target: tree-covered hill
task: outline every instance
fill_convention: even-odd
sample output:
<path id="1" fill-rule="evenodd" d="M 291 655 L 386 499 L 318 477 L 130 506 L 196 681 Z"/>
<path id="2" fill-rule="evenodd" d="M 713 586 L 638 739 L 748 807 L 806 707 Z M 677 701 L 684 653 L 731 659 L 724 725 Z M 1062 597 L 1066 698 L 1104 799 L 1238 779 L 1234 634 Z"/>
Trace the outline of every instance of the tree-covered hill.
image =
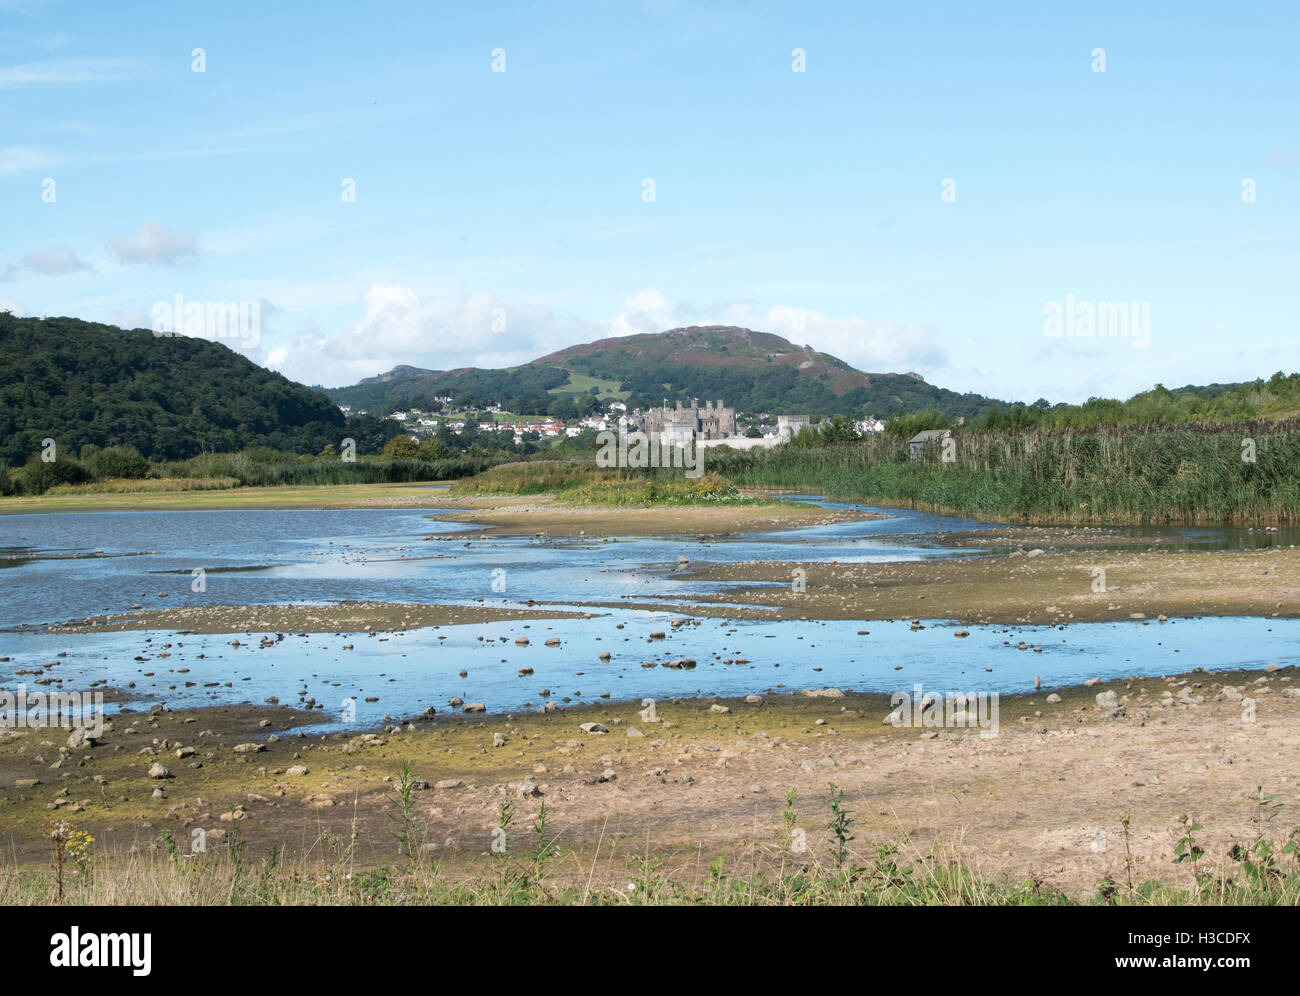
<path id="1" fill-rule="evenodd" d="M 278 450 L 316 453 L 329 443 L 337 446 L 344 433 L 344 418 L 327 397 L 263 368 L 221 344 L 199 338 L 158 336 L 147 330 L 127 330 L 71 318 L 21 318 L 0 311 L 0 460 L 11 466 L 21 465 L 41 450 L 43 438 L 54 438 L 58 447 L 75 453 L 88 444 L 98 446 L 129 445 L 153 460 L 188 458 L 204 450 L 235 451 L 251 446 L 267 446 Z"/>
<path id="2" fill-rule="evenodd" d="M 502 402 L 513 412 L 545 412 L 556 395 L 590 395 L 593 381 L 612 387 L 632 406 L 658 405 L 663 401 L 720 400 L 745 412 L 870 415 L 885 416 L 934 408 L 949 417 L 974 417 L 998 403 L 979 394 L 962 394 L 931 385 L 915 374 L 861 372 L 835 356 L 793 344 L 779 335 L 726 326 L 700 326 L 606 339 L 570 347 L 519 367 L 500 370 L 467 369 L 402 376 L 403 367 L 350 387 L 330 389 L 325 392 L 337 402 L 382 411 L 418 404 L 423 399 L 446 394 L 467 405 Z"/>

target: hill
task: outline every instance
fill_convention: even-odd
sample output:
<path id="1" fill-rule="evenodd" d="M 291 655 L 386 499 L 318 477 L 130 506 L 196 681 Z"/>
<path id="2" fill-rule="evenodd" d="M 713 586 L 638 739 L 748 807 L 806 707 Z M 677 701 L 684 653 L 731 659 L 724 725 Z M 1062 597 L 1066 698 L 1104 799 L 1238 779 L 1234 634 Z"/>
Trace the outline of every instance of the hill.
<path id="1" fill-rule="evenodd" d="M 915 373 L 866 373 L 829 354 L 793 344 L 779 335 L 726 326 L 700 326 L 613 338 L 572 346 L 515 368 L 500 370 L 463 369 L 410 377 L 395 376 L 403 367 L 353 386 L 325 391 L 336 402 L 386 411 L 438 395 L 450 395 L 469 405 L 503 402 L 514 412 L 545 411 L 558 396 L 572 399 L 620 397 L 637 407 L 658 404 L 664 400 L 719 399 L 746 412 L 876 415 L 881 417 L 935 407 L 948 417 L 975 417 L 998 403 L 979 394 L 961 394 L 931 385 Z"/>
<path id="2" fill-rule="evenodd" d="M 128 330 L 71 318 L 21 318 L 0 311 L 0 460 L 13 467 L 40 452 L 43 438 L 52 437 L 65 452 L 77 452 L 84 446 L 128 445 L 155 460 L 188 458 L 204 450 L 234 451 L 253 446 L 313 453 L 343 437 L 344 418 L 327 397 L 263 368 L 217 342 L 197 338 L 157 336 L 147 329 Z"/>

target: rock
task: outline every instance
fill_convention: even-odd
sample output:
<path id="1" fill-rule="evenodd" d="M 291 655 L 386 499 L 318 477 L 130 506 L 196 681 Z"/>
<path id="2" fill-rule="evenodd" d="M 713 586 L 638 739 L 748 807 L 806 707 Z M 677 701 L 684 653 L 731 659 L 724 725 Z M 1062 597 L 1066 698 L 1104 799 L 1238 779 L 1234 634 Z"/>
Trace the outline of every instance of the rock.
<path id="1" fill-rule="evenodd" d="M 435 784 L 435 789 L 446 790 L 455 789 L 463 787 L 463 781 L 455 778 L 439 780 Z"/>
<path id="2" fill-rule="evenodd" d="M 431 706 L 425 709 L 422 714 L 422 718 L 433 718 L 436 714 L 436 709 Z"/>
<path id="3" fill-rule="evenodd" d="M 830 687 L 821 689 L 803 689 L 800 694 L 805 697 L 814 698 L 818 698 L 839 699 L 844 698 L 844 692 L 837 688 Z"/>
<path id="4" fill-rule="evenodd" d="M 463 701 L 461 698 L 453 696 L 448 701 L 448 705 L 452 708 L 457 708 L 463 705 Z"/>
<path id="5" fill-rule="evenodd" d="M 542 795 L 542 793 L 536 784 L 530 779 L 526 779 L 517 785 L 517 793 L 519 797 L 524 799 L 538 797 Z"/>
<path id="6" fill-rule="evenodd" d="M 1095 687 L 1101 683 L 1101 679 L 1096 677 L 1088 679 L 1084 683 L 1084 687 Z"/>
<path id="7" fill-rule="evenodd" d="M 1060 695 L 1056 693 L 1050 693 L 1046 698 L 1047 703 L 1052 704 L 1060 703 L 1062 700 Z"/>
<path id="8" fill-rule="evenodd" d="M 596 777 L 595 782 L 598 783 L 606 783 L 616 780 L 617 776 L 616 772 L 611 768 L 606 768 Z"/>
<path id="9" fill-rule="evenodd" d="M 486 706 L 482 703 L 475 702 L 473 703 L 468 703 L 463 706 L 463 712 L 467 714 L 472 713 L 486 713 Z"/>
<path id="10" fill-rule="evenodd" d="M 1108 690 L 1097 694 L 1095 697 L 1097 706 L 1104 708 L 1115 708 L 1118 704 L 1118 697 L 1116 692 L 1112 690 Z"/>
<path id="11" fill-rule="evenodd" d="M 964 638 L 970 636 L 969 631 L 962 629 L 955 631 L 954 636 L 958 638 Z"/>
<path id="12" fill-rule="evenodd" d="M 518 677 L 526 677 L 534 674 L 534 669 L 530 666 L 520 667 L 517 673 Z"/>
<path id="13" fill-rule="evenodd" d="M 506 737 L 499 732 L 494 732 L 493 737 L 492 746 L 495 748 L 505 746 L 507 742 Z"/>
<path id="14" fill-rule="evenodd" d="M 556 637 L 546 639 L 545 646 L 550 647 L 557 647 L 561 645 L 561 639 Z"/>
<path id="15" fill-rule="evenodd" d="M 750 695 L 746 695 L 744 701 L 748 704 L 762 704 L 764 700 L 761 695 L 751 694 Z"/>
<path id="16" fill-rule="evenodd" d="M 175 751 L 175 755 L 178 759 L 182 759 L 193 756 L 195 753 L 195 749 L 191 746 L 183 746 L 177 748 Z"/>
<path id="17" fill-rule="evenodd" d="M 30 789 L 42 784 L 38 778 L 22 778 L 15 780 L 14 785 L 15 789 Z"/>
<path id="18" fill-rule="evenodd" d="M 1288 698 L 1300 698 L 1300 688 L 1286 688 L 1282 690 L 1282 696 Z"/>
<path id="19" fill-rule="evenodd" d="M 710 706 L 710 711 L 714 713 L 723 714 L 728 714 L 732 710 L 727 706 L 715 703 Z"/>
<path id="20" fill-rule="evenodd" d="M 602 724 L 598 722 L 585 722 L 580 725 L 580 730 L 585 733 L 592 734 L 603 734 L 608 732 L 607 728 Z"/>
<path id="21" fill-rule="evenodd" d="M 644 738 L 644 733 L 635 727 L 628 727 L 625 734 L 627 738 Z"/>
<path id="22" fill-rule="evenodd" d="M 166 799 L 166 795 L 161 788 L 155 787 L 151 794 L 151 797 L 156 800 Z"/>
<path id="23" fill-rule="evenodd" d="M 66 742 L 68 747 L 72 749 L 77 749 L 90 748 L 96 746 L 99 741 L 93 736 L 88 728 L 83 726 L 78 726 L 73 729 L 69 735 Z"/>
<path id="24" fill-rule="evenodd" d="M 264 750 L 264 745 L 255 743 L 245 743 L 234 746 L 233 751 L 238 754 L 242 754 L 260 752 Z"/>
<path id="25" fill-rule="evenodd" d="M 288 768 L 285 772 L 286 776 L 296 777 L 305 775 L 309 773 L 309 769 L 304 765 L 295 765 Z"/>
<path id="26" fill-rule="evenodd" d="M 148 777 L 155 779 L 166 779 L 172 777 L 168 769 L 160 763 L 154 762 L 148 770 Z"/>

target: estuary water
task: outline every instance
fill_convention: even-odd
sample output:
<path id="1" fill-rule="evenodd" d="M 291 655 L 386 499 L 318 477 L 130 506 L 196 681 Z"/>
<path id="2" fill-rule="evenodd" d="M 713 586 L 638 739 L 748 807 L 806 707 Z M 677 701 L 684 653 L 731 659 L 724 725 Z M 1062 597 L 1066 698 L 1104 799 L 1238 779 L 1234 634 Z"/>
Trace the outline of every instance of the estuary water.
<path id="1" fill-rule="evenodd" d="M 1048 687 L 1101 678 L 1300 663 L 1300 627 L 1287 619 L 1211 618 L 1030 627 L 970 627 L 971 637 L 955 641 L 950 623 L 933 619 L 917 632 L 903 621 L 778 621 L 701 618 L 698 624 L 671 628 L 672 613 L 595 609 L 593 619 L 543 619 L 436 627 L 388 633 L 191 634 L 169 631 L 73 634 L 42 633 L 41 625 L 107 612 L 207 604 L 317 604 L 343 600 L 503 605 L 648 599 L 725 592 L 729 585 L 689 579 L 678 568 L 678 560 L 725 562 L 775 560 L 864 562 L 981 555 L 985 552 L 939 544 L 937 533 L 995 528 L 970 520 L 881 508 L 882 518 L 716 539 L 681 536 L 618 538 L 481 535 L 433 510 L 114 511 L 0 516 L 0 658 L 0 688 L 12 690 L 52 663 L 65 691 L 85 690 L 92 681 L 130 690 L 143 704 L 194 705 L 301 701 L 303 690 L 319 704 L 320 729 L 364 728 L 434 707 L 443 714 L 451 697 L 484 702 L 491 713 L 537 707 L 548 698 L 561 703 L 786 692 L 811 686 L 886 692 L 912 689 L 1017 692 L 1030 689 L 1037 674 Z M 1261 538 L 1223 531 L 1188 530 L 1188 544 L 1257 545 Z M 194 570 L 204 570 L 204 591 L 193 591 Z M 664 667 L 686 657 L 695 668 Z"/>

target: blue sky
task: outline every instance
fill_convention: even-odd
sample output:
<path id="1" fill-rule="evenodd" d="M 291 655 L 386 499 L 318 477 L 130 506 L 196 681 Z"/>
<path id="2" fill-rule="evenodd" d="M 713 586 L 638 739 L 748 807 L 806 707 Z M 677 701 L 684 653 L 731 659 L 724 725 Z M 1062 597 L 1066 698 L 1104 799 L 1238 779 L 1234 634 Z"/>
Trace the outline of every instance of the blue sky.
<path id="1" fill-rule="evenodd" d="M 683 2 L 536 3 L 94 3 L 0 0 L 0 308 L 149 327 L 157 302 L 259 301 L 262 326 L 247 355 L 306 383 L 345 384 L 403 363 L 434 368 L 518 363 L 577 341 L 688 324 L 744 324 L 831 352 L 868 371 L 916 371 L 938 385 L 1018 400 L 1068 400 L 1296 370 L 1300 308 L 1300 4 L 1059 4 Z M 1149 339 L 1048 337 L 1044 312 L 1069 294 L 1075 303 L 1150 303 Z M 193 72 L 193 49 L 204 49 L 205 72 Z M 805 51 L 805 72 L 792 71 L 795 48 Z M 492 71 L 495 49 L 505 50 L 505 72 Z"/>

